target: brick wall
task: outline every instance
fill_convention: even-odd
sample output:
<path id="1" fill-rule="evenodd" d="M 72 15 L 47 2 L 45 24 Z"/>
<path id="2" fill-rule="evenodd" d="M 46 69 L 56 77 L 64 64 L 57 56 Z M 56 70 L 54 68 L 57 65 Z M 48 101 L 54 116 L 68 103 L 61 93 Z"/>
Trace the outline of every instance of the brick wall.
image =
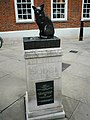
<path id="1" fill-rule="evenodd" d="M 14 4 L 14 0 L 0 0 L 0 29 L 1 33 L 3 31 L 9 31 L 20 30 L 24 30 L 37 29 L 38 28 L 36 24 L 37 23 L 16 23 L 15 14 Z M 68 0 L 68 20 L 65 22 L 54 22 L 54 27 L 57 28 L 75 28 L 80 27 L 81 12 L 82 8 L 82 0 Z M 50 18 L 51 9 L 50 11 L 51 4 L 51 0 L 35 0 L 35 6 L 37 6 L 44 2 L 45 6 L 45 14 L 49 16 Z M 86 27 L 90 27 L 90 22 L 84 22 L 84 26 Z"/>

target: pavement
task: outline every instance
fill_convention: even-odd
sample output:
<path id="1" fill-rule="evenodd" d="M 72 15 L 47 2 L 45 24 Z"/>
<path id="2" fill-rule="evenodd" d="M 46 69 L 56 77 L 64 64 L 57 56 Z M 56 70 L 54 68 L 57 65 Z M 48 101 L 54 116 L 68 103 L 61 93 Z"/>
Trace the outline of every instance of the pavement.
<path id="1" fill-rule="evenodd" d="M 66 114 L 66 118 L 64 119 L 59 119 L 62 120 L 90 120 L 90 40 L 89 38 L 82 40 L 84 41 L 79 41 L 76 39 L 65 39 L 63 38 L 61 42 L 61 46 L 63 51 L 62 62 L 63 62 L 62 77 L 62 89 L 63 101 L 64 109 Z M 9 45 L 4 44 L 2 48 L 0 50 L 0 120 L 25 120 L 25 114 L 24 101 L 24 97 L 26 89 L 26 84 L 25 67 L 24 52 L 23 47 L 23 43 L 21 42 L 14 44 L 7 44 Z"/>

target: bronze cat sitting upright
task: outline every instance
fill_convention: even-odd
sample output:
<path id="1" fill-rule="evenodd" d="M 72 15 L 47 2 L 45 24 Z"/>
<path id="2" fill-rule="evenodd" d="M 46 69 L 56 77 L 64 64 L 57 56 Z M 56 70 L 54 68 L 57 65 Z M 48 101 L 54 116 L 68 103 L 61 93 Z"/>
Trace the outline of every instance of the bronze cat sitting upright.
<path id="1" fill-rule="evenodd" d="M 41 39 L 42 38 L 53 38 L 54 34 L 54 29 L 52 21 L 46 16 L 45 17 L 44 8 L 44 4 L 41 4 L 43 5 L 39 5 L 41 6 L 39 7 L 32 6 L 32 7 L 34 10 L 36 22 L 39 28 L 40 32 L 40 35 L 39 33 Z"/>

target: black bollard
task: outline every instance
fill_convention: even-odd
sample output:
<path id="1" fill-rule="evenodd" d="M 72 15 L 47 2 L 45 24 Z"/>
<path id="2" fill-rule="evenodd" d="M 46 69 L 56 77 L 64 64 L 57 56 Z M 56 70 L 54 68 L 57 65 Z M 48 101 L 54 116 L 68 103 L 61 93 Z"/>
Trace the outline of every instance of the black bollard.
<path id="1" fill-rule="evenodd" d="M 83 21 L 81 21 L 80 30 L 80 32 L 79 41 L 83 41 Z"/>

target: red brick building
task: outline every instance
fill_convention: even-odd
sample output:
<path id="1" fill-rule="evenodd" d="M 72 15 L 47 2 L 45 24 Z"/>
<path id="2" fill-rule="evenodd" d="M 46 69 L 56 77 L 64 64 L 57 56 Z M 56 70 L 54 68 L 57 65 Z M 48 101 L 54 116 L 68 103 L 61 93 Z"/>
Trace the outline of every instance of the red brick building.
<path id="1" fill-rule="evenodd" d="M 79 30 L 80 26 L 80 22 L 82 19 L 85 29 L 87 26 L 89 31 L 90 29 L 90 0 L 0 0 L 0 33 L 8 32 L 6 31 L 12 32 L 10 31 L 33 30 L 37 30 L 38 28 L 37 24 L 35 23 L 34 12 L 32 8 L 32 5 L 38 6 L 43 3 L 45 4 L 44 9 L 45 13 L 53 22 L 55 29 L 59 29 L 68 30 L 71 28 L 75 29 L 75 28 Z"/>

